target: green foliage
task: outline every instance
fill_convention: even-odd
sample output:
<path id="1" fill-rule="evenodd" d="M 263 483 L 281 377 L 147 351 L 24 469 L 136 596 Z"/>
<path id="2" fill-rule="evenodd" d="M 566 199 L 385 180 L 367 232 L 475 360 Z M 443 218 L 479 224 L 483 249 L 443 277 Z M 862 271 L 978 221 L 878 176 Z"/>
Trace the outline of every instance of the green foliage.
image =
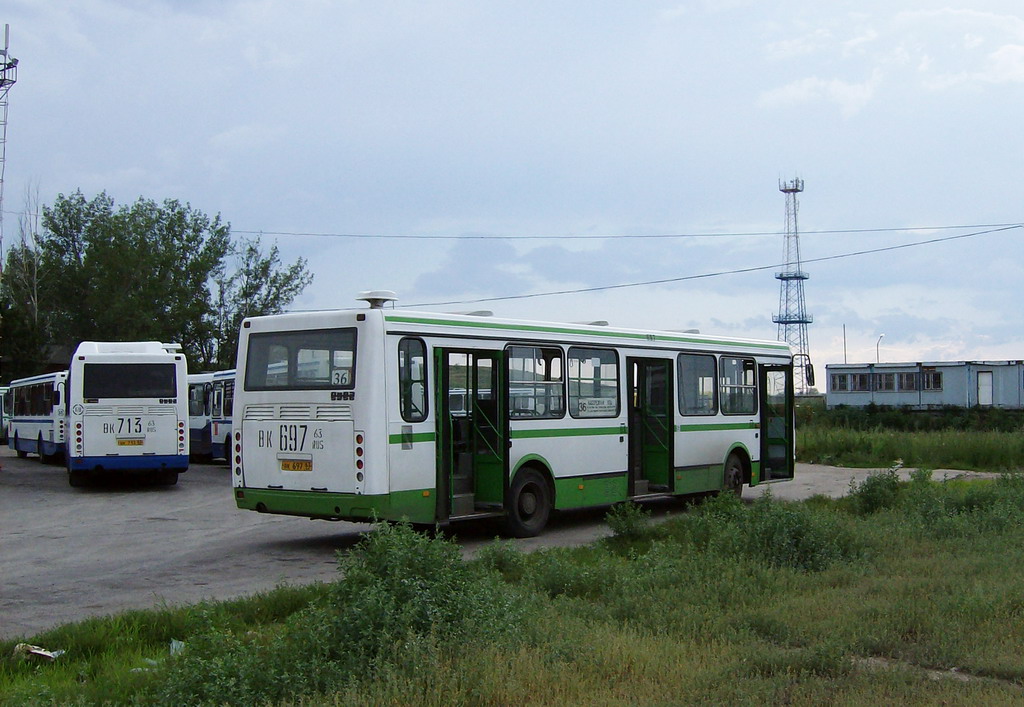
<path id="1" fill-rule="evenodd" d="M 637 539 L 643 536 L 648 529 L 651 512 L 635 502 L 628 501 L 613 506 L 604 517 L 615 538 Z"/>
<path id="2" fill-rule="evenodd" d="M 273 245 L 267 255 L 262 254 L 260 238 L 245 239 L 232 247 L 230 254 L 236 263 L 232 273 L 219 272 L 216 281 L 216 335 L 211 341 L 212 349 L 205 354 L 216 368 L 230 369 L 235 365 L 239 330 L 243 318 L 282 312 L 312 281 L 314 276 L 308 272 L 306 260 L 301 258 L 283 270 L 277 245 Z"/>
<path id="3" fill-rule="evenodd" d="M 21 244 L 9 250 L 0 291 L 6 336 L 2 340 L 6 379 L 43 371 L 49 355 L 67 356 L 83 340 L 155 340 L 180 343 L 194 369 L 226 368 L 234 364 L 238 325 L 242 317 L 280 312 L 312 281 L 303 258 L 283 269 L 276 246 L 265 256 L 258 240 L 232 245 L 229 224 L 170 198 L 160 203 L 142 197 L 130 205 L 117 206 L 105 192 L 88 201 L 79 190 L 69 196 L 59 195 L 53 204 L 42 208 L 41 228 L 24 232 Z M 236 257 L 229 271 L 229 257 Z"/>
<path id="4" fill-rule="evenodd" d="M 797 430 L 797 457 L 804 462 L 860 467 L 886 467 L 893 459 L 900 458 L 908 467 L 916 467 L 1000 471 L 1024 468 L 1024 434 L 1013 432 L 950 429 L 946 430 L 911 432 L 880 429 L 870 430 L 824 427 L 812 427 Z"/>
<path id="5" fill-rule="evenodd" d="M 871 474 L 859 484 L 851 481 L 851 489 L 848 496 L 855 511 L 862 515 L 868 515 L 878 511 L 895 507 L 900 495 L 901 487 L 898 472 L 902 465 L 902 461 L 897 461 L 886 471 Z"/>
<path id="6" fill-rule="evenodd" d="M 0 704 L 413 704 L 418 705 L 547 704 L 1015 704 L 1024 678 L 1023 575 L 1024 479 L 1013 474 L 991 483 L 936 480 L 925 470 L 892 487 L 895 468 L 853 491 L 873 501 L 817 498 L 813 503 L 784 503 L 768 497 L 746 504 L 727 493 L 647 528 L 631 541 L 622 536 L 583 547 L 523 550 L 506 540 L 482 548 L 473 562 L 463 562 L 458 547 L 413 533 L 407 526 L 379 526 L 338 563 L 343 579 L 305 596 L 300 591 L 254 608 L 241 601 L 183 610 L 168 609 L 148 622 L 131 613 L 118 624 L 103 619 L 75 631 L 39 637 L 39 644 L 70 648 L 66 663 L 28 665 L 7 659 L 12 645 L 0 644 Z M 183 653 L 168 659 L 166 641 L 173 636 L 187 641 Z"/>
<path id="7" fill-rule="evenodd" d="M 251 704 L 341 689 L 351 682 L 380 670 L 415 669 L 422 661 L 451 652 L 458 653 L 478 644 L 513 644 L 526 607 L 519 596 L 498 575 L 462 561 L 459 549 L 448 540 L 428 538 L 405 525 L 378 525 L 347 555 L 338 556 L 342 577 L 322 600 L 293 615 L 276 633 L 263 634 L 244 633 L 209 622 L 190 634 L 187 648 L 170 665 L 155 699 L 162 704 Z"/>

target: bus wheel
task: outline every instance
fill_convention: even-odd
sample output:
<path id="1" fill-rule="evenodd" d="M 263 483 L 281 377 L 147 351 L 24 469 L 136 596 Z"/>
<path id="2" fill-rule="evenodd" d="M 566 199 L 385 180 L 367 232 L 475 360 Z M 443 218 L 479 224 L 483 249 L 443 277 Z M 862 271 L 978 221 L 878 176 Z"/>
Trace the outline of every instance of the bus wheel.
<path id="1" fill-rule="evenodd" d="M 737 497 L 741 497 L 743 488 L 743 465 L 739 457 L 732 453 L 728 458 L 725 467 L 724 475 L 723 492 L 732 493 Z"/>
<path id="2" fill-rule="evenodd" d="M 86 485 L 87 477 L 85 472 L 76 470 L 68 469 L 68 479 L 70 487 L 82 487 Z"/>
<path id="3" fill-rule="evenodd" d="M 17 457 L 23 459 L 27 457 L 28 452 L 23 450 L 19 447 L 20 442 L 19 438 L 16 432 L 14 439 L 14 445 L 17 455 Z"/>
<path id="4" fill-rule="evenodd" d="M 55 460 L 55 455 L 46 454 L 45 451 L 42 435 L 40 434 L 37 441 L 37 448 L 38 452 L 41 462 L 46 463 L 51 463 Z"/>
<path id="5" fill-rule="evenodd" d="M 546 525 L 551 511 L 552 503 L 551 494 L 546 480 L 542 474 L 534 469 L 526 468 L 518 473 L 510 490 L 510 502 L 506 517 L 506 531 L 514 537 L 532 537 L 538 535 Z"/>

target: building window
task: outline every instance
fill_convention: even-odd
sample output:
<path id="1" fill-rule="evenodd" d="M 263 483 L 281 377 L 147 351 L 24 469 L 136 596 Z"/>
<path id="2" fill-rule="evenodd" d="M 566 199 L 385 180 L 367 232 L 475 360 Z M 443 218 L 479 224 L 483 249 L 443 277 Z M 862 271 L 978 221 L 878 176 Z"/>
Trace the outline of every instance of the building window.
<path id="1" fill-rule="evenodd" d="M 509 413 L 512 418 L 559 418 L 564 416 L 564 395 L 562 349 L 552 347 L 512 346 L 509 349 Z"/>
<path id="2" fill-rule="evenodd" d="M 714 415 L 717 411 L 717 403 L 715 391 L 715 359 L 713 355 L 680 354 L 678 358 L 679 380 L 679 408 L 682 415 Z"/>
<path id="3" fill-rule="evenodd" d="M 875 373 L 875 391 L 895 391 L 895 374 L 891 373 Z"/>
<path id="4" fill-rule="evenodd" d="M 426 347 L 422 340 L 414 338 L 403 338 L 398 346 L 399 384 L 400 412 L 404 421 L 411 422 L 421 422 L 427 418 L 427 382 Z"/>
<path id="5" fill-rule="evenodd" d="M 844 392 L 849 390 L 849 374 L 831 374 L 830 390 L 834 392 Z"/>
<path id="6" fill-rule="evenodd" d="M 937 371 L 932 370 L 922 372 L 922 390 L 929 391 L 935 391 L 942 390 L 942 373 Z"/>
<path id="7" fill-rule="evenodd" d="M 619 378 L 617 356 L 613 350 L 570 347 L 567 356 L 567 369 L 569 404 L 570 415 L 575 418 L 617 417 L 619 413 Z"/>
<path id="8" fill-rule="evenodd" d="M 917 382 L 917 373 L 898 373 L 898 389 L 901 391 L 915 391 L 918 389 Z"/>
<path id="9" fill-rule="evenodd" d="M 720 383 L 721 405 L 723 414 L 754 414 L 757 408 L 756 389 L 756 365 L 753 360 L 729 357 L 723 356 L 720 361 Z"/>
<path id="10" fill-rule="evenodd" d="M 870 383 L 870 374 L 866 373 L 855 373 L 850 375 L 850 391 L 866 392 L 871 390 Z"/>

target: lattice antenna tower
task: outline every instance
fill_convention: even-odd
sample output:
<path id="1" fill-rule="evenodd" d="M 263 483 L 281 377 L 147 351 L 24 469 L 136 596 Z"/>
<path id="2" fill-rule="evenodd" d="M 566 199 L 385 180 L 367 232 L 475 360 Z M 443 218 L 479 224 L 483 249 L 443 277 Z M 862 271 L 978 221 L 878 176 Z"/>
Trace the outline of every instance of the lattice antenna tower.
<path id="1" fill-rule="evenodd" d="M 806 393 L 814 384 L 814 376 L 809 353 L 808 336 L 808 326 L 814 319 L 806 310 L 803 284 L 810 277 L 801 267 L 798 225 L 798 202 L 797 195 L 804 190 L 804 181 L 797 178 L 786 182 L 779 181 L 779 190 L 785 194 L 786 201 L 785 222 L 785 270 L 774 275 L 780 282 L 779 314 L 772 317 L 774 322 L 778 324 L 777 340 L 787 342 L 794 351 L 794 385 L 797 393 Z"/>
<path id="2" fill-rule="evenodd" d="M 8 110 L 8 92 L 17 80 L 17 72 L 18 60 L 10 56 L 9 47 L 10 27 L 8 23 L 4 30 L 4 41 L 3 48 L 0 52 L 0 275 L 2 275 L 3 261 L 3 199 Z"/>

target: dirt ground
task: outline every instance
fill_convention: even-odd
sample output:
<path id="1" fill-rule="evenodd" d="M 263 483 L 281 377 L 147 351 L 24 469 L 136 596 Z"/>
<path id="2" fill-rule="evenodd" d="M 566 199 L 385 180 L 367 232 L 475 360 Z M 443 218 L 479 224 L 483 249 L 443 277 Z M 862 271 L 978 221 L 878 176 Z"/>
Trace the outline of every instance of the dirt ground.
<path id="1" fill-rule="evenodd" d="M 335 523 L 241 511 L 235 507 L 227 466 L 219 464 L 193 464 L 174 487 L 159 487 L 123 480 L 85 488 L 70 488 L 63 467 L 45 465 L 35 458 L 19 459 L 5 447 L 0 454 L 0 638 L 27 637 L 62 623 L 128 609 L 233 597 L 268 590 L 280 585 L 334 580 L 336 573 L 336 553 L 351 547 L 369 526 L 342 522 Z M 776 499 L 801 499 L 818 493 L 839 497 L 849 490 L 851 478 L 860 481 L 872 471 L 799 464 L 795 480 L 770 486 Z M 547 546 L 583 544 L 608 534 L 603 509 L 556 513 L 542 537 L 515 541 L 524 550 Z M 449 529 L 468 556 L 499 533 L 495 524 L 461 523 Z M 683 506 L 671 498 L 646 503 L 656 518 L 683 512 Z M 764 488 L 745 489 L 744 498 L 755 498 Z M 934 478 L 965 474 L 938 470 Z"/>

